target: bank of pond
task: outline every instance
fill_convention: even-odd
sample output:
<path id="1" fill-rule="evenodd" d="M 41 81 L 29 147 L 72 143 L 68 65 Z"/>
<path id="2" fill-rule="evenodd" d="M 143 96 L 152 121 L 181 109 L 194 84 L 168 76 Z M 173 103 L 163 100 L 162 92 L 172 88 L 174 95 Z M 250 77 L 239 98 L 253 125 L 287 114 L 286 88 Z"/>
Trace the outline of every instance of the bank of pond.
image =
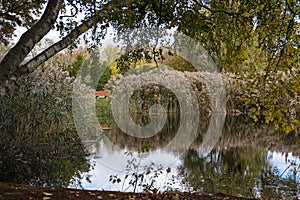
<path id="1" fill-rule="evenodd" d="M 22 136 L 16 134 L 14 138 L 6 138 L 6 141 L 2 140 L 2 145 L 0 177 L 1 182 L 18 183 L 34 186 L 42 186 L 74 188 L 80 189 L 154 193 L 155 189 L 159 192 L 171 191 L 204 193 L 209 194 L 215 194 L 219 193 L 248 198 L 281 198 L 285 199 L 300 198 L 300 136 L 293 134 L 284 134 L 276 131 L 270 126 L 266 125 L 256 126 L 252 124 L 250 119 L 244 116 L 217 116 L 213 124 L 210 123 L 212 116 L 201 118 L 196 138 L 186 150 L 180 148 L 185 138 L 181 138 L 179 143 L 172 143 L 173 148 L 164 148 L 168 143 L 172 142 L 180 125 L 180 116 L 169 114 L 163 129 L 151 138 L 136 138 L 125 133 L 110 119 L 110 129 L 102 132 L 103 136 L 96 140 L 90 141 L 84 141 L 73 131 L 64 134 L 41 136 L 32 135 Z M 206 146 L 202 143 L 207 142 L 210 126 L 219 127 L 218 123 L 223 123 L 221 132 L 215 141 Z M 12 141 L 22 138 L 22 141 L 17 148 Z M 147 122 L 147 116 L 139 116 L 140 120 Z"/>

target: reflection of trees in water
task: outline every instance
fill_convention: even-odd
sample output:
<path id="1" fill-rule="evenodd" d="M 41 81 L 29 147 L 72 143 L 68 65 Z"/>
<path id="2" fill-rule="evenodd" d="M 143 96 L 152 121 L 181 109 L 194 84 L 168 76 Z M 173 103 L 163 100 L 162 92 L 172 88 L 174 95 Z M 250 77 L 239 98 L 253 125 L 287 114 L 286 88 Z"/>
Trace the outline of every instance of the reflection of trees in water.
<path id="1" fill-rule="evenodd" d="M 295 134 L 292 132 L 288 134 L 276 131 L 270 126 L 266 125 L 254 126 L 250 119 L 242 116 L 236 117 L 227 117 L 223 130 L 222 135 L 219 140 L 217 145 L 223 147 L 239 147 L 250 146 L 256 148 L 263 148 L 267 150 L 277 151 L 284 152 L 292 152 L 296 156 L 300 156 L 300 135 Z"/>
<path id="2" fill-rule="evenodd" d="M 149 144 L 152 150 L 164 147 L 174 138 L 179 128 L 181 120 L 191 118 L 192 114 L 188 113 L 184 113 L 185 116 L 180 116 L 180 105 L 174 93 L 167 88 L 156 84 L 149 84 L 142 87 L 134 92 L 129 103 L 131 116 L 134 122 L 140 126 L 144 126 L 150 123 L 149 111 L 151 106 L 155 104 L 158 104 L 164 107 L 167 112 L 167 120 L 162 130 L 152 137 L 144 139 L 133 137 L 125 133 L 116 126 L 113 126 L 113 130 L 107 134 L 108 138 L 115 144 L 122 148 L 138 149 L 145 144 Z M 196 95 L 198 99 L 200 112 L 204 114 L 200 116 L 199 125 L 192 121 L 193 120 L 187 121 L 186 128 L 199 126 L 198 132 L 201 133 L 195 142 L 202 142 L 202 137 L 207 131 L 210 117 L 209 114 L 210 105 L 209 97 L 207 93 L 207 89 L 200 75 L 193 77 L 190 73 L 185 75 L 190 78 L 192 88 L 196 90 Z M 182 144 L 181 142 L 190 139 L 184 136 L 178 140 L 178 144 L 172 144 L 172 149 L 181 149 Z M 200 82 L 194 81 L 199 79 L 201 80 Z"/>
<path id="3" fill-rule="evenodd" d="M 266 125 L 256 126 L 252 125 L 250 120 L 248 118 L 241 116 L 237 117 L 227 116 L 221 136 L 215 146 L 222 147 L 243 147 L 247 146 L 251 147 L 284 152 L 293 152 L 293 155 L 300 156 L 300 135 L 296 136 L 292 134 L 285 134 L 274 131 L 271 127 Z M 180 121 L 180 116 L 173 113 L 169 113 L 167 121 L 165 125 L 161 131 L 151 138 L 143 139 L 133 137 L 125 133 L 116 126 L 118 125 L 113 125 L 111 131 L 106 134 L 114 144 L 118 145 L 122 148 L 137 149 L 147 143 L 151 146 L 152 150 L 164 147 L 169 142 L 173 139 L 178 129 Z M 191 144 L 190 149 L 194 149 L 197 150 L 202 143 L 202 140 L 206 133 L 211 119 L 209 115 L 201 115 L 199 121 L 198 138 Z M 141 125 L 149 123 L 149 115 L 133 115 L 133 120 Z M 189 126 L 195 126 L 192 121 Z M 177 146 L 181 146 L 180 142 Z"/>
<path id="4" fill-rule="evenodd" d="M 131 136 L 126 133 L 125 133 L 115 125 L 113 126 L 113 130 L 107 135 L 110 140 L 115 144 L 122 148 L 126 148 L 134 150 L 139 150 L 143 145 L 148 144 L 151 148 L 151 150 L 154 150 L 160 147 L 164 146 L 174 137 L 176 133 L 178 128 L 178 124 L 179 116 L 169 114 L 167 118 L 167 120 L 164 126 L 161 131 L 152 137 L 148 138 L 139 138 Z M 139 117 L 134 118 L 135 122 L 143 124 L 149 120 L 149 116 L 147 115 L 138 115 Z"/>
<path id="5" fill-rule="evenodd" d="M 29 134 L 25 135 L 18 133 L 13 136 L 2 134 L 0 142 L 1 149 L 0 160 L 0 182 L 8 182 L 21 183 L 39 186 L 67 186 L 70 184 L 78 184 L 75 179 L 81 177 L 83 172 L 88 171 L 90 166 L 86 157 L 87 155 L 79 138 L 75 133 L 57 133 L 50 135 L 45 135 L 44 133 L 32 135 Z M 17 142 L 21 140 L 23 142 Z"/>
<path id="6" fill-rule="evenodd" d="M 150 145 L 152 151 L 161 148 L 165 146 L 173 139 L 176 134 L 179 127 L 180 121 L 180 116 L 175 113 L 169 113 L 165 124 L 161 131 L 160 131 L 152 137 L 148 138 L 137 138 L 129 135 L 125 133 L 116 126 L 118 125 L 113 125 L 112 130 L 107 133 L 107 137 L 111 140 L 110 141 L 122 148 L 125 148 L 133 150 L 139 150 L 142 146 L 146 144 Z M 196 144 L 201 144 L 203 136 L 206 132 L 209 124 L 209 117 L 203 115 L 200 119 L 199 130 L 198 129 L 199 134 L 197 138 L 193 143 L 192 146 L 198 145 Z M 149 115 L 136 115 L 134 118 L 135 122 L 142 124 L 148 123 L 149 119 Z M 180 149 L 182 143 L 178 143 L 178 148 L 174 147 L 174 149 Z M 195 124 L 191 121 L 189 126 L 195 126 Z M 181 141 L 187 138 L 181 138 Z"/>
<path id="7" fill-rule="evenodd" d="M 236 147 L 227 149 L 213 150 L 206 158 L 201 158 L 195 150 L 189 150 L 185 156 L 183 164 L 180 168 L 180 174 L 184 179 L 186 187 L 192 187 L 194 190 L 209 193 L 215 193 L 220 192 L 233 195 L 241 195 L 247 197 L 252 197 L 257 195 L 259 190 L 260 195 L 265 198 L 277 198 L 296 197 L 297 193 L 300 189 L 296 182 L 295 178 L 291 177 L 284 180 L 272 169 L 267 159 L 267 151 L 264 150 L 254 149 L 250 147 Z"/>
<path id="8" fill-rule="evenodd" d="M 262 196 L 267 199 L 298 199 L 300 195 L 300 186 L 299 182 L 296 181 L 300 179 L 299 175 L 300 177 L 299 171 L 300 167 L 299 165 L 297 166 L 293 166 L 292 171 L 292 175 L 287 177 L 283 177 L 283 173 L 278 171 L 275 167 L 275 169 L 270 167 L 264 171 L 261 177 L 261 196 Z M 298 173 L 294 170 L 298 169 Z"/>
<path id="9" fill-rule="evenodd" d="M 199 134 L 199 136 L 185 156 L 183 160 L 183 165 L 179 168 L 180 174 L 183 178 L 186 186 L 198 190 L 209 193 L 223 192 L 227 194 L 240 195 L 251 197 L 258 194 L 255 188 L 259 189 L 261 195 L 266 198 L 282 198 L 288 196 L 295 196 L 300 189 L 297 185 L 293 177 L 283 180 L 274 170 L 268 160 L 268 150 L 276 150 L 282 152 L 293 152 L 293 155 L 299 155 L 300 140 L 298 136 L 288 135 L 276 132 L 268 126 L 253 126 L 247 118 L 239 117 L 228 117 L 224 126 L 222 135 L 213 151 L 207 157 L 203 158 L 198 154 L 198 149 L 202 142 L 202 139 L 206 132 L 210 121 L 205 116 L 201 116 Z M 174 136 L 178 127 L 180 117 L 175 115 L 169 115 L 167 123 L 161 132 L 149 139 L 139 139 L 130 136 L 115 127 L 110 134 L 110 138 L 114 143 L 119 145 L 123 148 L 134 149 L 139 149 L 144 143 L 149 143 L 152 150 L 164 147 Z M 135 120 L 140 120 L 141 124 L 149 121 L 140 117 L 136 117 Z M 300 166 L 296 166 L 299 170 Z"/>
<path id="10" fill-rule="evenodd" d="M 212 193 L 222 192 L 228 194 L 250 196 L 252 187 L 253 189 L 257 184 L 256 178 L 260 176 L 261 171 L 268 165 L 262 157 L 266 157 L 266 152 L 258 151 L 254 151 L 250 148 L 228 148 L 230 149 L 214 150 L 206 157 L 204 158 L 199 157 L 197 152 L 193 150 L 188 151 L 184 159 L 183 167 L 181 165 L 181 175 L 185 177 L 186 183 L 189 187 L 193 187 L 194 190 L 198 190 L 203 192 Z"/>
<path id="11" fill-rule="evenodd" d="M 294 167 L 299 170 L 293 172 L 298 175 L 283 179 L 272 167 L 268 160 L 268 150 L 274 150 L 282 152 L 293 152 L 293 155 L 299 155 L 300 137 L 290 134 L 288 135 L 276 132 L 268 126 L 252 126 L 249 119 L 241 117 L 228 117 L 224 126 L 222 135 L 215 148 L 207 157 L 203 158 L 198 154 L 196 146 L 192 149 L 188 151 L 184 159 L 184 163 L 180 168 L 181 175 L 183 176 L 188 187 L 193 187 L 193 189 L 211 193 L 221 192 L 234 195 L 241 195 L 251 197 L 257 194 L 254 190 L 256 187 L 264 198 L 274 198 L 295 197 L 300 189 L 296 182 L 296 176 L 300 176 L 299 173 L 300 165 Z"/>

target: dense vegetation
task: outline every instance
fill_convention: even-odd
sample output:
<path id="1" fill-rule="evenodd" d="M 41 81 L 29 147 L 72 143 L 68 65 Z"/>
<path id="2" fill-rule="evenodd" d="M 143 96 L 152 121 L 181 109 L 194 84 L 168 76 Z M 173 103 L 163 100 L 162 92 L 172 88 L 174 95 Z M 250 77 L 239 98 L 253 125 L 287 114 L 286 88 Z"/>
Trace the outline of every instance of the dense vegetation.
<path id="1" fill-rule="evenodd" d="M 215 60 L 220 71 L 234 74 L 236 79 L 241 80 L 238 86 L 246 92 L 242 95 L 251 117 L 256 121 L 273 122 L 277 128 L 281 128 L 288 132 L 292 131 L 299 123 L 299 119 L 295 117 L 286 117 L 291 115 L 297 116 L 297 109 L 290 110 L 290 107 L 298 107 L 299 97 L 299 13 L 300 2 L 296 0 L 256 1 L 241 0 L 237 1 L 225 1 L 221 0 L 201 1 L 196 0 L 189 2 L 180 0 L 138 1 L 133 0 L 123 1 L 74 1 L 52 0 L 48 2 L 39 0 L 32 4 L 24 0 L 17 3 L 6 1 L 1 3 L 1 42 L 7 45 L 11 42 L 10 38 L 14 35 L 16 25 L 23 26 L 28 29 L 16 44 L 7 53 L 3 58 L 0 65 L 0 76 L 2 92 L 8 90 L 18 78 L 33 71 L 44 62 L 68 46 L 72 45 L 83 33 L 85 41 L 92 46 L 98 44 L 105 35 L 109 26 L 113 26 L 120 36 L 126 28 L 149 27 L 162 27 L 168 29 L 175 27 L 181 32 L 199 41 Z M 59 30 L 64 37 L 58 42 L 49 44 L 43 51 L 31 57 L 27 57 L 36 44 L 53 28 Z M 124 62 L 135 62 L 142 55 L 136 52 L 134 59 L 130 54 L 130 59 L 122 57 L 117 65 L 121 72 L 124 67 Z M 146 49 L 149 54 L 145 53 L 146 59 L 152 59 L 156 61 L 156 53 Z M 82 54 L 77 56 L 77 63 L 73 63 L 73 68 L 77 68 L 83 60 Z M 76 19 L 76 15 L 84 15 L 83 19 Z M 104 82 L 97 88 L 102 90 Z M 33 15 L 41 16 L 39 21 Z M 109 71 L 106 71 L 106 77 L 109 77 Z M 75 75 L 73 71 L 69 71 L 71 75 Z M 129 68 L 127 63 L 124 68 Z M 137 32 L 137 36 L 128 37 L 139 37 Z"/>
<path id="2" fill-rule="evenodd" d="M 0 119 L 1 123 L 0 128 L 0 144 L 1 148 L 0 161 L 0 169 L 1 171 L 0 180 L 6 182 L 25 183 L 30 185 L 47 186 L 69 186 L 70 184 L 79 185 L 77 179 L 82 177 L 82 172 L 89 171 L 90 165 L 86 157 L 88 154 L 76 132 L 71 113 L 71 96 L 72 88 L 71 84 L 73 79 L 69 77 L 67 72 L 62 70 L 61 66 L 49 62 L 37 70 L 29 76 L 21 78 L 18 85 L 10 92 L 0 98 L 0 106 L 1 112 Z"/>
<path id="3" fill-rule="evenodd" d="M 246 0 L 231 1 L 219 0 L 142 0 L 111 1 L 101 0 L 38 0 L 33 1 L 21 0 L 17 1 L 0 1 L 0 53 L 0 134 L 1 144 L 0 171 L 6 171 L 0 178 L 12 181 L 33 184 L 33 180 L 39 180 L 38 185 L 68 185 L 73 175 L 82 176 L 77 170 L 86 171 L 90 168 L 86 158 L 86 153 L 77 135 L 71 111 L 71 97 L 73 80 L 77 75 L 80 68 L 89 57 L 91 50 L 96 50 L 111 27 L 119 38 L 141 39 L 154 36 L 145 36 L 138 32 L 132 35 L 123 34 L 125 30 L 145 27 L 173 29 L 188 36 L 201 44 L 213 59 L 227 86 L 227 107 L 230 114 L 244 114 L 251 118 L 253 123 L 262 124 L 267 123 L 286 133 L 299 134 L 300 116 L 300 22 L 300 0 L 277 0 L 273 1 L 261 0 L 250 1 Z M 97 91 L 113 87 L 113 81 L 129 78 L 128 71 L 133 69 L 140 73 L 146 73 L 158 64 L 165 64 L 188 77 L 197 92 L 199 99 L 206 98 L 205 85 L 201 80 L 201 73 L 194 71 L 193 66 L 174 52 L 164 52 L 156 46 L 154 48 L 134 50 L 120 56 L 111 63 L 104 63 L 108 66 L 97 86 Z M 135 93 L 131 103 L 137 106 L 132 109 L 146 111 L 150 104 L 160 102 L 174 113 L 177 105 L 173 95 L 163 88 L 151 89 L 146 87 Z M 45 35 L 52 29 L 60 31 L 62 37 L 56 43 L 46 39 Z M 168 96 L 159 100 L 143 98 L 146 93 L 164 93 Z M 16 26 L 26 27 L 26 31 L 15 44 L 12 39 L 17 33 Z M 106 51 L 110 54 L 117 54 L 117 49 L 107 47 Z M 33 168 L 38 167 L 25 175 L 18 172 Z M 135 119 L 139 123 L 147 123 L 148 118 Z M 77 48 L 82 40 L 86 41 L 83 48 Z M 49 156 L 57 156 L 53 163 Z M 106 85 L 112 77 L 111 85 Z M 70 167 L 74 171 L 67 171 Z M 43 167 L 39 168 L 42 161 Z M 55 179 L 50 181 L 50 176 Z"/>

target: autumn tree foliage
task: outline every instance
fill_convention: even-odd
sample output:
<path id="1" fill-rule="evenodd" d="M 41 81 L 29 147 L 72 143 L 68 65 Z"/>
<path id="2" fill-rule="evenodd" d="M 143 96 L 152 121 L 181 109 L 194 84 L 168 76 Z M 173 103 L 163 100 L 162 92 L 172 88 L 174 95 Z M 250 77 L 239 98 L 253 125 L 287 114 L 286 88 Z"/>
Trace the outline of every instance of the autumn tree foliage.
<path id="1" fill-rule="evenodd" d="M 226 62 L 235 56 L 245 43 L 252 39 L 254 33 L 258 39 L 258 44 L 272 54 L 268 61 L 277 65 L 286 62 L 286 58 L 298 54 L 299 36 L 296 32 L 299 28 L 299 1 L 293 0 L 259 1 L 250 1 L 244 0 L 234 1 L 212 0 L 208 1 L 195 0 L 191 1 L 175 0 L 142 1 L 130 0 L 121 1 L 117 0 L 108 1 L 100 0 L 86 0 L 82 1 L 72 0 L 34 0 L 6 1 L 2 0 L 0 5 L 1 41 L 7 44 L 14 33 L 16 25 L 27 27 L 28 29 L 2 60 L 0 66 L 0 81 L 2 86 L 8 81 L 30 73 L 41 64 L 65 48 L 74 43 L 80 35 L 91 32 L 90 37 L 86 35 L 86 40 L 93 43 L 100 42 L 109 26 L 113 26 L 119 31 L 129 27 L 137 27 L 145 25 L 150 26 L 163 26 L 167 28 L 177 27 L 182 32 L 200 41 L 208 51 L 221 61 L 222 55 L 226 55 Z M 62 39 L 48 48 L 32 59 L 26 61 L 26 57 L 33 48 L 51 29 L 61 30 Z M 78 15 L 84 15 L 83 20 L 75 20 Z M 289 62 L 295 63 L 295 59 Z"/>
<path id="2" fill-rule="evenodd" d="M 230 72 L 246 79 L 252 80 L 253 84 L 249 84 L 245 89 L 250 93 L 246 95 L 250 102 L 254 120 L 266 110 L 270 110 L 272 115 L 267 115 L 268 120 L 281 120 L 280 126 L 289 123 L 281 119 L 286 115 L 277 114 L 273 115 L 283 105 L 273 100 L 285 93 L 298 99 L 299 89 L 299 67 L 300 43 L 299 24 L 300 0 L 257 0 L 253 1 L 245 0 L 193 0 L 189 1 L 183 0 L 145 0 L 141 1 L 135 0 L 47 0 L 20 0 L 16 1 L 0 0 L 0 42 L 6 45 L 10 44 L 11 38 L 15 33 L 16 25 L 27 28 L 27 30 L 0 61 L 0 86 L 2 91 L 8 91 L 20 77 L 25 76 L 32 72 L 43 63 L 77 41 L 80 36 L 91 46 L 99 44 L 106 34 L 109 27 L 113 27 L 119 35 L 128 28 L 149 27 L 162 27 L 167 29 L 176 28 L 181 32 L 199 41 L 210 54 L 223 72 Z M 61 39 L 55 43 L 51 44 L 41 52 L 33 57 L 28 56 L 33 49 L 45 36 L 52 29 L 60 30 Z M 260 95 L 264 86 L 277 81 L 281 82 L 280 88 L 272 86 L 270 90 L 263 92 L 272 95 Z M 289 83 L 285 83 L 285 76 L 292 77 Z M 252 86 L 256 86 L 259 93 L 254 93 Z M 282 109 L 288 111 L 288 102 Z"/>

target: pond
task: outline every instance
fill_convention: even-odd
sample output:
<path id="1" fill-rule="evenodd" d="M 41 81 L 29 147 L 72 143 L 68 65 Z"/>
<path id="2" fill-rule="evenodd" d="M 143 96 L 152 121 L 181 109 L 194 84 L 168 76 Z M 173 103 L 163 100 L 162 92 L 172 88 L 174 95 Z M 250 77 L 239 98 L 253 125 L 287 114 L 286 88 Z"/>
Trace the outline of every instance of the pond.
<path id="1" fill-rule="evenodd" d="M 113 117 L 110 113 L 110 103 L 104 99 L 96 103 L 98 119 L 105 129 L 98 137 L 88 141 L 82 140 L 74 129 L 61 130 L 50 133 L 41 132 L 37 133 L 11 132 L 1 134 L 0 147 L 0 182 L 19 183 L 38 186 L 63 187 L 98 190 L 132 191 L 137 192 L 147 192 L 171 190 L 193 192 L 216 193 L 220 192 L 230 195 L 249 197 L 262 197 L 268 199 L 300 199 L 300 135 L 277 132 L 270 125 L 254 125 L 250 119 L 242 115 L 233 116 L 223 113 L 213 113 L 201 114 L 197 123 L 189 118 L 188 114 L 180 116 L 174 112 L 168 112 L 163 128 L 154 135 L 140 138 L 126 133 L 114 122 Z M 148 114 L 132 114 L 132 120 L 137 124 L 144 125 L 149 124 L 150 118 Z M 195 135 L 189 135 L 190 130 L 195 130 Z M 152 115 L 153 119 L 160 120 L 159 116 Z M 186 122 L 184 128 L 180 128 L 182 121 Z M 135 135 L 141 135 L 146 134 L 141 132 Z M 125 117 L 121 117 L 125 121 L 129 121 Z"/>
<path id="2" fill-rule="evenodd" d="M 171 190 L 196 192 L 213 193 L 221 192 L 227 194 L 246 197 L 281 198 L 300 198 L 300 136 L 288 135 L 277 132 L 271 127 L 267 125 L 254 126 L 250 120 L 242 116 L 229 117 L 223 114 L 201 116 L 197 134 L 188 149 L 180 148 L 185 142 L 185 137 L 173 142 L 180 125 L 180 116 L 169 114 L 164 127 L 154 136 L 147 138 L 137 138 L 124 133 L 110 118 L 105 123 L 102 119 L 100 122 L 109 124 L 109 128 L 104 131 L 104 137 L 96 141 L 90 142 L 88 148 L 92 155 L 88 158 L 91 166 L 89 171 L 84 173 L 84 178 L 76 178 L 76 184 L 70 184 L 68 187 L 97 190 L 105 190 L 147 192 L 156 190 L 160 191 Z M 133 118 L 138 123 L 144 124 L 149 122 L 149 116 L 139 115 Z M 164 148 L 172 142 L 173 148 Z"/>

